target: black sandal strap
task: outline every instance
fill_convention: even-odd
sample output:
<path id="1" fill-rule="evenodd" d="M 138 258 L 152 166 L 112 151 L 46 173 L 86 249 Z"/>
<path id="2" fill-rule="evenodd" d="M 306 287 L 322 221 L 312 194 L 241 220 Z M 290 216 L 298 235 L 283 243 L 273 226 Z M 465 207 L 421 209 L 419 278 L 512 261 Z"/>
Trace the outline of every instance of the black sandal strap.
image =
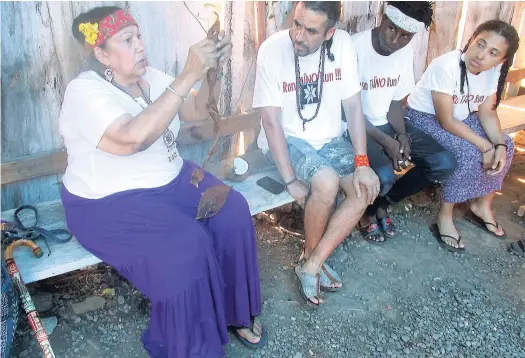
<path id="1" fill-rule="evenodd" d="M 489 225 L 493 226 L 497 229 L 499 229 L 499 225 L 496 221 L 496 224 L 494 224 L 490 222 L 485 222 L 484 220 L 484 223 L 486 226 Z"/>
<path id="2" fill-rule="evenodd" d="M 22 205 L 15 211 L 14 216 L 16 225 L 21 228 L 27 230 L 35 228 L 38 221 L 39 217 L 37 209 L 33 206 L 29 205 Z M 19 213 L 25 210 L 29 210 L 33 211 L 35 216 L 35 220 L 34 225 L 30 226 L 26 226 L 24 225 L 19 217 Z"/>
<path id="3" fill-rule="evenodd" d="M 459 238 L 456 238 L 449 235 L 440 234 L 440 236 L 441 238 L 446 237 L 450 238 L 457 242 L 458 244 L 460 243 L 462 238 L 461 237 L 460 235 Z"/>
<path id="4" fill-rule="evenodd" d="M 502 227 L 498 224 L 500 223 L 493 224 L 489 222 L 484 222 L 485 226 L 490 225 L 496 228 L 496 230 L 500 230 L 501 228 Z M 501 237 L 505 235 L 505 230 L 504 233 L 502 235 L 498 235 L 494 232 L 491 232 L 496 236 Z M 487 229 L 488 231 L 488 228 Z"/>

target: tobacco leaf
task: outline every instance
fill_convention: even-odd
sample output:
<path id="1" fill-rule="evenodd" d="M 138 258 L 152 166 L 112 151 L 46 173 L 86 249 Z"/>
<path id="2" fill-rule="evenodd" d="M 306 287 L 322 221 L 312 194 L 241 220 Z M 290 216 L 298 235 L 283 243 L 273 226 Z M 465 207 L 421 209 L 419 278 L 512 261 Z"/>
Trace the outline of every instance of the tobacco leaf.
<path id="1" fill-rule="evenodd" d="M 217 214 L 225 204 L 226 200 L 231 189 L 231 187 L 224 184 L 219 184 L 209 188 L 202 193 L 202 196 L 199 202 L 196 220 L 209 218 Z"/>
<path id="2" fill-rule="evenodd" d="M 209 91 L 207 107 L 210 116 L 214 123 L 214 132 L 215 136 L 214 141 L 205 159 L 201 168 L 195 168 L 192 173 L 191 183 L 198 188 L 198 184 L 202 181 L 204 175 L 203 171 L 213 154 L 217 153 L 220 128 L 220 114 L 218 109 L 217 102 L 213 92 L 218 78 L 218 68 L 208 70 L 207 75 L 207 79 L 209 87 Z M 204 191 L 198 205 L 197 220 L 211 217 L 217 214 L 224 205 L 231 189 L 232 188 L 224 184 L 218 184 Z M 218 14 L 216 14 L 217 18 L 214 24 L 207 32 L 207 37 L 217 43 L 220 30 L 220 22 Z"/>
<path id="3" fill-rule="evenodd" d="M 195 168 L 192 172 L 192 174 L 190 182 L 192 184 L 197 188 L 198 188 L 198 185 L 202 180 L 204 176 L 204 174 L 202 168 Z"/>
<path id="4" fill-rule="evenodd" d="M 207 73 L 207 79 L 209 87 L 209 91 L 207 107 L 210 116 L 214 122 L 214 126 L 215 138 L 211 148 L 206 157 L 201 168 L 197 168 L 193 170 L 190 182 L 198 188 L 199 183 L 204 179 L 204 173 L 203 171 L 212 155 L 217 151 L 218 145 L 219 123 L 220 117 L 216 100 L 213 92 L 217 79 L 217 73 L 218 69 L 209 69 Z M 217 43 L 220 30 L 220 20 L 218 14 L 216 13 L 216 21 L 208 31 L 207 33 L 207 37 Z"/>

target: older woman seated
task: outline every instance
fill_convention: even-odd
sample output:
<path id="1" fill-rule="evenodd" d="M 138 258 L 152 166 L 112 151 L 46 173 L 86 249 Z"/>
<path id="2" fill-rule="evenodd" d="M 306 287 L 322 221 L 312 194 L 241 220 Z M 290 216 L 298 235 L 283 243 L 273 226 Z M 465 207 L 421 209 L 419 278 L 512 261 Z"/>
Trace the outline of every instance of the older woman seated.
<path id="1" fill-rule="evenodd" d="M 180 127 L 180 120 L 190 121 L 208 118 L 207 102 L 209 87 L 206 80 L 197 94 L 192 88 L 210 69 L 221 65 L 232 55 L 230 38 L 221 33 L 218 42 L 206 39 L 190 47 L 185 67 L 176 79 L 148 66 L 139 28 L 130 13 L 114 7 L 99 7 L 77 17 L 73 23 L 73 36 L 91 51 L 93 69 L 80 74 L 67 85 L 60 117 L 60 129 L 68 154 L 68 166 L 63 178 L 62 197 L 68 226 L 83 246 L 134 284 L 152 303 L 149 326 L 142 338 L 145 348 L 151 356 L 160 358 L 219 357 L 224 355 L 223 345 L 228 342 L 228 328 L 232 328 L 242 343 L 253 348 L 264 343 L 265 331 L 256 316 L 261 312 L 260 288 L 254 227 L 247 203 L 241 194 L 232 190 L 219 214 L 204 220 L 196 220 L 197 207 L 203 191 L 221 182 L 206 171 L 198 187 L 190 183 L 192 172 L 196 165 L 180 158 L 175 141 Z"/>
<path id="2" fill-rule="evenodd" d="M 496 110 L 501 98 L 507 73 L 519 44 L 519 38 L 516 30 L 510 25 L 500 20 L 492 20 L 479 25 L 463 50 L 454 50 L 434 59 L 427 69 L 408 99 L 408 108 L 406 114 L 415 126 L 427 133 L 455 156 L 458 164 L 456 170 L 443 184 L 441 208 L 438 215 L 437 224 L 432 226 L 432 230 L 441 245 L 451 251 L 464 251 L 464 246 L 453 222 L 453 204 L 472 200 L 467 218 L 498 238 L 505 238 L 505 230 L 495 221 L 491 208 L 494 192 L 500 189 L 505 175 L 510 165 L 513 153 L 512 140 L 503 133 Z"/>

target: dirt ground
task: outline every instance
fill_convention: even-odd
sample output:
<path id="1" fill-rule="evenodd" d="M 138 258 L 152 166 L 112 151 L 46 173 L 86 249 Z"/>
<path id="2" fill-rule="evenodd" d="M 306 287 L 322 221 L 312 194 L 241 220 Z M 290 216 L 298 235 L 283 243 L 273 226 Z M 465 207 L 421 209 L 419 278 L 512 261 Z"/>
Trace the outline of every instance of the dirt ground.
<path id="1" fill-rule="evenodd" d="M 453 254 L 440 248 L 429 232 L 428 225 L 433 222 L 437 209 L 436 201 L 426 208 L 412 207 L 409 201 L 404 201 L 393 207 L 392 216 L 399 229 L 398 235 L 383 246 L 369 245 L 355 232 L 333 254 L 329 261 L 343 277 L 344 286 L 338 293 L 324 294 L 325 303 L 321 309 L 314 311 L 305 307 L 294 283 L 292 274 L 301 246 L 300 238 L 284 233 L 266 219 L 254 219 L 257 231 L 263 300 L 262 319 L 270 333 L 268 345 L 261 351 L 248 351 L 233 336 L 226 350 L 229 357 L 462 357 L 525 357 L 525 260 L 507 252 L 506 245 L 511 241 L 525 237 L 524 221 L 515 214 L 519 205 L 525 204 L 525 183 L 518 180 L 525 177 L 525 135 L 522 131 L 515 139 L 522 152 L 518 150 L 501 194 L 496 196 L 493 209 L 499 222 L 505 229 L 508 236 L 506 241 L 497 240 L 459 217 L 463 208 L 458 208 L 457 225 L 468 249 L 464 255 Z M 53 278 L 32 285 L 33 296 L 42 308 L 41 317 L 57 317 L 58 325 L 50 337 L 56 356 L 61 358 L 76 357 L 147 357 L 139 338 L 147 323 L 149 306 L 147 302 L 134 288 L 111 269 L 102 264 L 94 267 Z M 12 357 L 40 357 L 36 342 L 23 317 L 18 329 Z M 82 308 L 73 304 L 92 297 Z M 283 215 L 299 215 L 294 212 Z"/>

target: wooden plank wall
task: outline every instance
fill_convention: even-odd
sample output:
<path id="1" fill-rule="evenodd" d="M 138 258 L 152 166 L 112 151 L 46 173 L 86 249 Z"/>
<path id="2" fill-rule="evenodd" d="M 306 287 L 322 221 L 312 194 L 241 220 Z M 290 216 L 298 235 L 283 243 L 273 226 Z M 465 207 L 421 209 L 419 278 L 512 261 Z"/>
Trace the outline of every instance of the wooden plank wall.
<path id="1" fill-rule="evenodd" d="M 113 5 L 129 8 L 141 27 L 151 65 L 173 75 L 179 74 L 185 62 L 188 48 L 205 37 L 205 33 L 199 24 L 189 13 L 182 2 L 5 2 L 1 2 L 2 65 L 2 108 L 1 139 L 2 161 L 53 150 L 64 146 L 58 131 L 58 118 L 62 99 L 67 83 L 86 67 L 86 51 L 76 43 L 71 34 L 72 20 L 80 13 L 101 5 Z M 223 92 L 229 87 L 230 101 L 221 101 L 221 113 L 237 112 L 241 109 L 250 108 L 252 95 L 249 90 L 240 91 L 245 79 L 247 88 L 253 88 L 255 64 L 250 71 L 245 69 L 247 63 L 254 62 L 255 49 L 249 44 L 253 35 L 253 11 L 250 3 L 238 2 L 234 8 L 229 1 L 230 8 L 233 12 L 230 18 L 231 24 L 223 20 L 223 27 L 231 31 L 235 47 L 230 74 L 223 79 Z M 13 208 L 20 205 L 58 199 L 60 175 L 51 175 L 46 177 L 2 186 L 1 200 L 3 209 Z M 189 7 L 206 29 L 211 26 L 215 18 L 211 9 L 206 8 L 204 2 L 186 2 Z M 209 147 L 206 143 L 198 147 L 181 148 L 182 154 L 199 162 L 207 153 Z M 231 140 L 226 140 L 218 157 L 225 155 L 230 151 Z M 224 1 L 215 3 L 225 13 Z M 224 109 L 225 102 L 237 107 Z"/>
<path id="2" fill-rule="evenodd" d="M 511 23 L 514 10 L 520 4 L 519 2 L 505 1 L 498 2 L 496 1 L 470 1 L 468 4 L 466 20 L 462 41 L 461 48 L 463 48 L 470 38 L 478 25 L 488 20 L 497 19 Z"/>
<path id="3" fill-rule="evenodd" d="M 520 45 L 514 61 L 514 67 L 525 68 L 525 2 L 521 1 L 516 5 L 512 20 L 512 25 L 519 30 L 521 26 L 520 41 Z"/>
<path id="4" fill-rule="evenodd" d="M 58 130 L 57 118 L 62 98 L 66 85 L 78 72 L 83 62 L 83 50 L 72 37 L 70 28 L 73 17 L 88 7 L 102 5 L 101 1 L 93 5 L 87 3 L 47 2 L 1 2 L 2 62 L 1 66 L 2 76 L 1 138 L 2 160 L 49 151 L 62 146 Z M 33 203 L 57 198 L 59 176 L 52 175 L 21 183 L 3 186 L 1 195 L 3 208 L 9 208 L 26 203 Z"/>
<path id="5" fill-rule="evenodd" d="M 456 46 L 456 42 L 462 10 L 462 1 L 438 2 L 433 3 L 434 11 L 434 20 L 429 32 L 429 38 L 427 55 L 426 60 L 426 66 L 435 58 L 446 52 L 453 50 Z"/>

